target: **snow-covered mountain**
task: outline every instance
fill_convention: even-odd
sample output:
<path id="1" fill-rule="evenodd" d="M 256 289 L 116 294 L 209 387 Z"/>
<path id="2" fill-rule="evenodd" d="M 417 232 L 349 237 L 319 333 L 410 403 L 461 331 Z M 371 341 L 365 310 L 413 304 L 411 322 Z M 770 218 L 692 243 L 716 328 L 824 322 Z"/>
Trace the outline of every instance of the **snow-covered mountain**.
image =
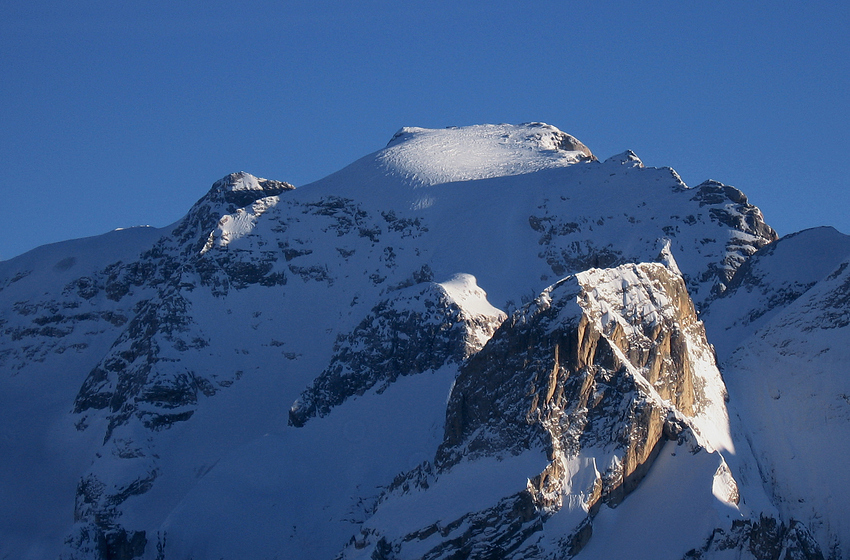
<path id="1" fill-rule="evenodd" d="M 705 318 L 712 340 L 716 340 L 725 380 L 733 398 L 729 405 L 740 414 L 748 442 L 754 452 L 765 487 L 784 517 L 804 521 L 823 548 L 826 557 L 850 558 L 850 523 L 845 512 L 850 501 L 850 485 L 841 473 L 850 448 L 850 274 L 850 237 L 825 226 L 789 235 L 757 252 L 735 276 L 725 297 L 716 301 Z"/>
<path id="2" fill-rule="evenodd" d="M 646 168 L 631 151 L 599 161 L 583 143 L 549 125 L 534 123 L 429 130 L 405 127 L 382 149 L 322 180 L 300 188 L 238 172 L 215 183 L 181 220 L 165 229 L 135 228 L 39 248 L 0 265 L 0 471 L 2 475 L 0 558 L 130 559 L 273 558 L 850 558 L 850 526 L 842 514 L 849 490 L 838 466 L 849 456 L 850 402 L 846 371 L 850 309 L 850 238 L 824 227 L 779 239 L 742 192 L 712 180 L 690 189 L 671 168 Z"/>

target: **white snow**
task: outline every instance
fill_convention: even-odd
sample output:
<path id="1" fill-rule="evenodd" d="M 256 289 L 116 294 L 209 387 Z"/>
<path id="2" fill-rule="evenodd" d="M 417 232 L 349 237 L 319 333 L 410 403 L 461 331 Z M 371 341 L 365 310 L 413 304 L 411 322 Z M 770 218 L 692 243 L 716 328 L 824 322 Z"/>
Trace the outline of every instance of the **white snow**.
<path id="1" fill-rule="evenodd" d="M 846 504 L 850 502 L 850 485 L 846 484 L 844 467 L 850 460 L 850 378 L 850 325 L 837 326 L 829 320 L 832 311 L 847 312 L 846 306 L 836 308 L 823 304 L 835 295 L 847 293 L 850 277 L 847 273 L 850 261 L 845 261 L 843 272 L 820 282 L 792 304 L 774 316 L 733 354 L 726 364 L 725 375 L 731 396 L 730 405 L 740 413 L 761 468 L 766 487 L 786 519 L 797 519 L 806 523 L 826 551 L 840 541 L 841 554 L 850 557 L 850 519 L 846 514 Z"/>
<path id="2" fill-rule="evenodd" d="M 222 215 L 215 230 L 209 234 L 209 240 L 201 252 L 202 254 L 210 250 L 214 244 L 220 247 L 225 247 L 234 240 L 247 236 L 254 228 L 259 218 L 270 208 L 276 205 L 279 201 L 279 196 L 270 196 L 259 199 L 245 208 L 239 208 L 235 213 Z M 255 177 L 243 173 L 238 186 L 243 190 L 247 190 L 251 185 L 256 184 L 257 189 L 261 189 Z M 246 187 L 241 181 L 248 181 Z"/>
<path id="3" fill-rule="evenodd" d="M 472 314 L 481 315 L 491 317 L 496 317 L 504 314 L 501 310 L 497 309 L 488 302 L 486 293 L 477 284 L 475 277 L 470 274 L 460 273 L 453 276 L 445 282 L 440 283 L 450 297 L 463 309 Z"/>
<path id="4" fill-rule="evenodd" d="M 567 166 L 588 159 L 590 151 L 582 145 L 578 150 L 559 150 L 558 141 L 565 135 L 556 128 L 542 123 L 523 125 L 482 125 L 436 130 L 410 127 L 401 129 L 378 157 L 379 166 L 389 174 L 401 178 L 416 188 L 444 183 L 532 173 L 543 169 Z"/>
<path id="5" fill-rule="evenodd" d="M 742 518 L 736 507 L 716 498 L 713 492 L 714 475 L 723 462 L 719 454 L 703 451 L 693 454 L 684 447 L 669 441 L 662 450 L 650 472 L 635 492 L 630 495 L 615 509 L 603 507 L 593 521 L 593 537 L 576 558 L 581 559 L 602 559 L 627 558 L 637 560 L 679 560 L 691 549 L 703 544 L 715 527 L 729 527 L 731 520 Z"/>

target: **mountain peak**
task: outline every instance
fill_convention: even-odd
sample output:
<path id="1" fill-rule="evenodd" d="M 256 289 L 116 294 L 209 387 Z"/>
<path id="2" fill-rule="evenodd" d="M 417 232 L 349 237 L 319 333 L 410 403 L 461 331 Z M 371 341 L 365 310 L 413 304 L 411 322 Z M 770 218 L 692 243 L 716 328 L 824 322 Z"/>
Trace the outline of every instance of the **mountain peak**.
<path id="1" fill-rule="evenodd" d="M 638 156 L 631 150 L 627 150 L 624 152 L 607 158 L 604 163 L 609 164 L 613 164 L 626 165 L 634 167 L 643 167 L 644 165 Z"/>
<path id="2" fill-rule="evenodd" d="M 546 123 L 527 123 L 518 125 L 503 124 L 429 129 L 405 126 L 395 134 L 385 149 L 376 154 L 380 166 L 392 175 L 401 176 L 417 186 L 425 186 L 449 182 L 524 174 L 547 168 L 566 166 L 596 159 L 590 150 L 576 138 Z"/>
<path id="3" fill-rule="evenodd" d="M 236 173 L 232 173 L 217 181 L 213 184 L 207 196 L 213 199 L 218 199 L 243 207 L 263 197 L 276 195 L 288 190 L 296 188 L 289 183 L 259 178 L 243 171 Z"/>

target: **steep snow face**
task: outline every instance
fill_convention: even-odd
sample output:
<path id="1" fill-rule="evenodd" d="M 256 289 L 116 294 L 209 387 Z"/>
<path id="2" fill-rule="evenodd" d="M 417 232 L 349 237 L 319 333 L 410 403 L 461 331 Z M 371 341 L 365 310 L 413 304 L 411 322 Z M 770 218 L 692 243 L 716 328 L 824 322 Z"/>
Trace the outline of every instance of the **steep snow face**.
<path id="1" fill-rule="evenodd" d="M 411 469 L 434 454 L 441 439 L 446 399 L 458 369 L 451 367 L 400 377 L 379 393 L 372 389 L 335 407 L 328 415 L 308 421 L 303 427 L 276 430 L 233 446 L 199 473 L 194 473 L 179 502 L 150 530 L 152 559 L 156 557 L 156 544 L 160 545 L 165 559 L 212 558 L 335 558 L 370 516 L 381 490 L 399 474 Z M 202 411 L 192 421 L 208 425 L 217 414 L 225 419 L 245 413 L 243 402 L 222 394 L 224 398 Z M 198 461 L 188 453 L 185 460 Z"/>
<path id="2" fill-rule="evenodd" d="M 96 287 L 96 279 L 106 266 L 120 260 L 131 261 L 164 234 L 163 230 L 148 226 L 114 231 L 100 236 L 42 246 L 16 258 L 0 262 L 0 434 L 0 477 L 3 497 L 0 502 L 0 557 L 19 558 L 55 558 L 73 519 L 75 488 L 92 459 L 92 450 L 98 446 L 98 438 L 76 431 L 68 413 L 73 407 L 73 400 L 87 374 L 124 328 L 138 300 L 129 298 L 119 304 L 108 300 Z"/>
<path id="3" fill-rule="evenodd" d="M 735 275 L 726 294 L 712 302 L 703 316 L 710 339 L 715 344 L 730 394 L 729 408 L 740 416 L 759 464 L 761 478 L 788 523 L 793 519 L 809 528 L 823 550 L 834 557 L 850 557 L 850 527 L 840 505 L 850 499 L 846 484 L 837 482 L 832 466 L 849 460 L 845 446 L 835 443 L 850 438 L 850 406 L 845 398 L 850 392 L 847 373 L 850 315 L 846 272 L 850 255 L 850 237 L 825 226 L 789 235 L 757 252 Z"/>
<path id="4" fill-rule="evenodd" d="M 845 397 L 850 391 L 846 374 L 850 341 L 850 301 L 847 274 L 850 238 L 826 226 L 791 234 L 757 252 L 735 275 L 726 294 L 712 302 L 703 316 L 721 364 L 730 393 L 729 408 L 739 416 L 758 462 L 760 478 L 788 524 L 798 523 L 808 528 L 825 552 L 835 558 L 848 557 L 850 528 L 839 504 L 848 501 L 847 485 L 836 481 L 833 466 L 848 460 L 846 447 L 836 443 L 850 438 L 850 408 Z"/>
<path id="5" fill-rule="evenodd" d="M 850 488 L 843 474 L 843 467 L 850 459 L 847 443 L 850 439 L 850 294 L 850 260 L 843 261 L 796 299 L 771 313 L 750 336 L 745 338 L 724 364 L 724 372 L 732 397 L 729 404 L 740 414 L 748 432 L 764 483 L 785 518 L 797 520 L 805 524 L 831 558 L 850 558 L 850 526 L 845 505 L 850 502 Z M 798 266 L 777 275 L 779 282 L 774 286 L 766 276 L 762 293 L 777 293 L 786 286 L 805 286 L 823 270 L 818 260 L 832 260 L 835 255 L 817 255 L 822 246 L 810 245 L 805 253 L 811 266 Z M 764 255 L 758 264 L 762 271 L 789 264 L 783 257 L 782 246 L 773 255 Z M 822 241 L 824 235 L 846 248 L 846 239 L 837 238 L 833 232 L 807 232 L 810 240 Z M 788 244 L 804 240 L 788 238 Z M 754 305 L 756 311 L 764 308 Z"/>
<path id="6" fill-rule="evenodd" d="M 465 359 L 480 350 L 505 318 L 504 313 L 490 305 L 483 290 L 478 287 L 473 275 L 459 274 L 443 284 L 425 282 L 394 292 L 390 298 L 380 301 L 352 332 L 338 337 L 329 365 L 300 396 L 290 409 L 290 425 L 301 427 L 312 416 L 324 416 L 348 399 L 374 389 L 380 394 L 401 376 L 414 375 L 437 370 L 447 365 L 457 366 Z"/>
<path id="7" fill-rule="evenodd" d="M 850 253 L 850 237 L 841 233 L 830 227 L 821 227 L 790 234 L 760 250 L 740 268 L 730 283 L 726 294 L 710 304 L 703 317 L 706 324 L 710 339 L 717 349 L 719 361 L 725 361 L 739 345 L 776 315 L 833 271 Z"/>

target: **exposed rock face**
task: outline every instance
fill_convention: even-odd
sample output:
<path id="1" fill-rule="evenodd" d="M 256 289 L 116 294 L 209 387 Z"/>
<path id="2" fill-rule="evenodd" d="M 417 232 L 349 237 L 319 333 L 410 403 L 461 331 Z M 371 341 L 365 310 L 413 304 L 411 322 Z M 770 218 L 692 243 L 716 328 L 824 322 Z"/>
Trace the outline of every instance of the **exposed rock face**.
<path id="1" fill-rule="evenodd" d="M 563 509 L 578 515 L 573 532 L 559 541 L 556 555 L 576 555 L 593 532 L 591 519 L 603 502 L 614 508 L 642 481 L 665 440 L 680 440 L 696 452 L 700 445 L 717 445 L 699 434 L 698 417 L 705 409 L 724 406 L 711 400 L 719 391 L 704 391 L 706 385 L 722 383 L 705 351 L 708 345 L 682 279 L 661 264 L 639 264 L 586 272 L 560 281 L 504 322 L 487 345 L 463 365 L 448 402 L 444 440 L 432 466 L 428 463 L 395 482 L 385 500 L 440 484 L 440 479 L 462 464 L 492 457 L 505 459 L 542 449 L 549 461 L 541 473 L 529 473 L 526 489 L 488 509 L 392 539 L 383 536 L 374 550 L 391 550 L 396 558 L 414 557 L 404 551 L 440 532 L 442 539 L 423 558 L 467 557 L 548 558 L 544 545 L 537 543 L 546 520 Z M 380 532 L 377 528 L 364 539 L 375 543 Z M 501 536 L 496 540 L 482 536 L 493 533 Z"/>
<path id="2" fill-rule="evenodd" d="M 631 449 L 623 477 L 628 477 L 661 437 L 667 413 L 651 401 L 658 396 L 686 416 L 692 416 L 704 398 L 695 387 L 687 340 L 688 331 L 700 329 L 682 281 L 661 265 L 648 264 L 590 271 L 566 279 L 551 287 L 521 313 L 514 315 L 482 352 L 471 358 L 458 378 L 448 409 L 446 439 L 437 463 L 446 468 L 464 456 L 507 450 L 517 453 L 537 442 L 524 424 L 549 433 L 544 439 L 562 443 L 571 454 L 595 443 L 585 438 L 611 439 L 624 420 L 638 417 L 647 438 L 625 436 L 621 444 L 642 446 Z M 630 401 L 624 410 L 622 398 L 634 399 L 641 391 L 646 402 Z"/>
<path id="3" fill-rule="evenodd" d="M 457 301 L 449 290 L 441 284 L 426 282 L 395 292 L 392 298 L 379 302 L 351 333 L 339 337 L 334 347 L 335 352 L 328 366 L 292 407 L 289 414 L 289 425 L 301 427 L 311 416 L 325 416 L 331 409 L 353 396 L 360 395 L 373 388 L 380 394 L 400 376 L 416 374 L 429 370 L 435 370 L 447 364 L 458 364 L 481 348 L 504 319 L 504 314 L 487 304 L 484 293 L 475 284 L 474 278 L 468 277 L 469 288 L 478 300 L 486 304 L 482 309 L 465 309 L 463 300 Z"/>

